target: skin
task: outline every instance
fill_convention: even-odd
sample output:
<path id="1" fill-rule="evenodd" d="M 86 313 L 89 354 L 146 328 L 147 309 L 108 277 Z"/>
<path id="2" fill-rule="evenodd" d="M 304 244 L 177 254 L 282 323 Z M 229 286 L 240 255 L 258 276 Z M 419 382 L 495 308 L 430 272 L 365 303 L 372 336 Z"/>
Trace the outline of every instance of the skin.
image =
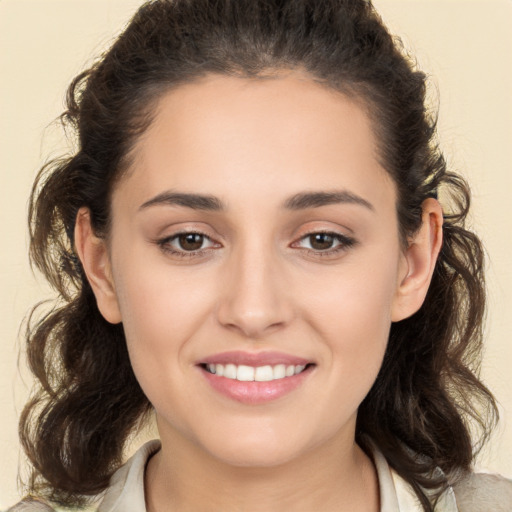
<path id="1" fill-rule="evenodd" d="M 378 482 L 373 464 L 354 441 L 357 409 L 377 376 L 384 354 L 391 323 L 410 316 L 422 305 L 441 244 L 442 211 L 436 200 L 428 199 L 423 205 L 423 225 L 404 249 L 399 240 L 395 185 L 379 163 L 372 126 L 363 108 L 343 95 L 326 90 L 303 74 L 286 72 L 272 79 L 260 81 L 213 75 L 165 94 L 158 104 L 154 121 L 134 146 L 132 167 L 115 188 L 112 199 L 112 229 L 107 241 L 94 236 L 87 209 L 80 210 L 76 226 L 76 246 L 101 311 L 109 323 L 123 322 L 134 373 L 155 409 L 162 448 L 148 463 L 145 479 L 148 512 L 220 510 L 229 511 L 379 511 Z M 252 352 L 275 350 L 310 360 L 315 365 L 298 388 L 276 400 L 256 405 L 240 403 L 213 391 L 196 364 L 204 357 L 231 350 Z M 214 196 L 224 205 L 223 211 L 209 211 L 154 200 L 169 191 Z M 345 201 L 292 210 L 283 206 L 292 196 L 309 191 L 343 191 Z M 173 236 L 184 230 L 206 234 L 200 251 L 180 257 L 171 251 L 187 252 Z M 341 236 L 330 248 L 318 247 L 310 233 L 327 232 Z"/>

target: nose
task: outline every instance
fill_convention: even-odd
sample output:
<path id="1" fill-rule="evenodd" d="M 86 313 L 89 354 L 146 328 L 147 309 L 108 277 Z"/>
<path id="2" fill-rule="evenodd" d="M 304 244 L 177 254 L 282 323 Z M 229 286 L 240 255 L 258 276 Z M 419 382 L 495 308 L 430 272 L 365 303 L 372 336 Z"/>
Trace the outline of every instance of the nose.
<path id="1" fill-rule="evenodd" d="M 248 247 L 232 254 L 230 260 L 227 264 L 227 278 L 222 284 L 222 290 L 217 307 L 217 318 L 221 325 L 231 330 L 237 331 L 246 338 L 259 339 L 289 324 L 293 316 L 293 306 L 287 291 L 286 279 L 278 257 L 274 256 L 262 247 L 253 246 L 252 250 Z"/>

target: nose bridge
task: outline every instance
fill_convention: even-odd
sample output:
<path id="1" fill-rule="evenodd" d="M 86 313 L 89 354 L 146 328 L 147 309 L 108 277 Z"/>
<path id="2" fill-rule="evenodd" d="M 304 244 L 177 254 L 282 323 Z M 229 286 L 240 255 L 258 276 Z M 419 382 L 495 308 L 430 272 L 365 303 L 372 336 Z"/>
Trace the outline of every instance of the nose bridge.
<path id="1" fill-rule="evenodd" d="M 227 264 L 227 277 L 218 308 L 218 320 L 225 326 L 241 331 L 246 337 L 257 338 L 274 329 L 284 325 L 290 320 L 292 309 L 284 288 L 284 277 L 282 273 L 279 256 L 273 245 L 270 246 L 257 237 L 252 237 L 241 242 L 234 247 Z"/>

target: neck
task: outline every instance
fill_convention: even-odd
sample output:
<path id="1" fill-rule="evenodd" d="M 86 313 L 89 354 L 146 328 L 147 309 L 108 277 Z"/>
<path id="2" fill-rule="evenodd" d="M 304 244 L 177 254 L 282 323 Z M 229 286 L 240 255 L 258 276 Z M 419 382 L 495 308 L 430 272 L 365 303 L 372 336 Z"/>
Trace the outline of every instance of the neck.
<path id="1" fill-rule="evenodd" d="M 353 440 L 349 442 L 334 440 L 279 466 L 265 467 L 239 467 L 226 464 L 201 451 L 191 443 L 172 443 L 170 439 L 162 439 L 162 449 L 149 460 L 145 478 L 147 512 L 186 512 L 210 510 L 257 512 L 275 512 L 284 510 L 296 512 L 310 512 L 315 509 L 324 512 L 377 512 L 379 508 L 378 483 L 373 463 Z"/>

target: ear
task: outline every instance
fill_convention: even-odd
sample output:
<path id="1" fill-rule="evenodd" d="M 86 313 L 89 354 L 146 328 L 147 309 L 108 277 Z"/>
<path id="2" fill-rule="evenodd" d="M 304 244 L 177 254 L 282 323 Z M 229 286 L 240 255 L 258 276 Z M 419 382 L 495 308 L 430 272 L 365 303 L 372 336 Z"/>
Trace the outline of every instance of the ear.
<path id="1" fill-rule="evenodd" d="M 75 235 L 75 246 L 77 253 L 96 298 L 97 305 L 104 318 L 109 322 L 115 324 L 121 322 L 121 316 L 118 304 L 117 297 L 112 276 L 110 258 L 107 245 L 104 239 L 97 237 L 94 233 L 91 225 L 90 212 L 88 208 L 81 208 L 78 212 L 76 219 L 74 237 Z"/>
<path id="2" fill-rule="evenodd" d="M 420 228 L 409 241 L 408 248 L 404 251 L 397 291 L 393 301 L 392 310 L 392 321 L 394 322 L 402 320 L 412 315 L 418 311 L 423 303 L 429 288 L 435 266 L 442 244 L 442 230 L 443 218 L 442 209 L 437 199 L 429 198 L 422 203 L 422 223 Z"/>

